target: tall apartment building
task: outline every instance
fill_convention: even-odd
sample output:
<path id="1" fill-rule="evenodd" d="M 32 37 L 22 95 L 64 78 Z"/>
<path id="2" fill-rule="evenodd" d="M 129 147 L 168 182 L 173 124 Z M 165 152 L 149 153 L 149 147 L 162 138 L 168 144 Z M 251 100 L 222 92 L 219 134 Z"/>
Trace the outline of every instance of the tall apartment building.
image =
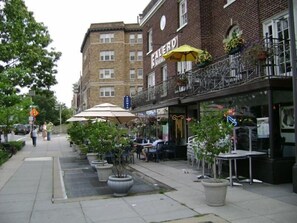
<path id="1" fill-rule="evenodd" d="M 143 78 L 143 73 L 142 62 L 143 58 L 142 51 L 142 30 L 138 24 L 125 24 L 122 22 L 112 22 L 110 23 L 100 23 L 92 24 L 86 33 L 81 47 L 82 59 L 82 74 L 75 87 L 77 94 L 77 112 L 82 111 L 102 103 L 111 103 L 123 107 L 123 99 L 126 95 L 131 96 L 142 90 Z"/>

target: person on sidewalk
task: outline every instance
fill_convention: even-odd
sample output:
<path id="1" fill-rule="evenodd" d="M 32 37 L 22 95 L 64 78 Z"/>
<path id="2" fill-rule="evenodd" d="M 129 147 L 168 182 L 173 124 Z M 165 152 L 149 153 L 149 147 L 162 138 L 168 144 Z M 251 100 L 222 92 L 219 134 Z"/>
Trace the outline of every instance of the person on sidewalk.
<path id="1" fill-rule="evenodd" d="M 33 130 L 32 129 L 30 134 L 32 139 L 33 146 L 36 147 L 37 136 L 38 134 L 38 130 L 36 126 L 35 127 L 34 125 Z"/>
<path id="2" fill-rule="evenodd" d="M 51 136 L 53 127 L 53 123 L 51 122 L 50 121 L 47 125 L 47 141 L 50 141 L 51 140 Z"/>
<path id="3" fill-rule="evenodd" d="M 152 151 L 156 151 L 157 149 L 158 142 L 159 143 L 164 142 L 164 140 L 163 140 L 161 135 L 159 135 L 157 140 L 154 141 L 151 146 L 153 147 L 149 150 Z M 148 154 L 148 148 L 143 148 L 142 151 L 142 153 L 144 157 L 146 162 L 148 162 L 148 157 L 149 159 L 147 152 Z"/>
<path id="4" fill-rule="evenodd" d="M 48 140 L 47 139 L 47 126 L 45 121 L 42 127 L 42 136 L 44 141 Z"/>

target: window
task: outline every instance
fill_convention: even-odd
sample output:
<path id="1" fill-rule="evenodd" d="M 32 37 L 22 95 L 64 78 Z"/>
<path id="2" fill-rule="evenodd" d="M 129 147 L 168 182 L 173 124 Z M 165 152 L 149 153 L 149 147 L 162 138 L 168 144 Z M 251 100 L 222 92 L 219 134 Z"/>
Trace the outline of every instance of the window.
<path id="1" fill-rule="evenodd" d="M 101 51 L 100 54 L 100 60 L 103 61 L 113 61 L 114 59 L 114 51 Z"/>
<path id="2" fill-rule="evenodd" d="M 184 72 L 188 71 L 192 69 L 192 62 L 190 61 L 181 61 L 183 62 L 178 62 L 177 65 L 177 70 L 179 74 L 186 73 Z"/>
<path id="3" fill-rule="evenodd" d="M 129 43 L 131 44 L 135 44 L 136 43 L 135 38 L 135 34 L 130 34 L 129 39 Z"/>
<path id="4" fill-rule="evenodd" d="M 151 52 L 153 50 L 153 46 L 151 45 L 153 45 L 152 41 L 153 43 L 152 36 L 152 29 L 150 29 L 147 34 L 147 46 L 148 52 Z"/>
<path id="5" fill-rule="evenodd" d="M 137 91 L 138 93 L 142 91 L 143 89 L 143 87 L 142 86 L 138 86 L 137 89 Z"/>
<path id="6" fill-rule="evenodd" d="M 143 56 L 142 51 L 137 51 L 137 61 L 142 61 L 143 60 Z"/>
<path id="7" fill-rule="evenodd" d="M 115 96 L 114 87 L 100 87 L 100 97 L 113 97 Z"/>
<path id="8" fill-rule="evenodd" d="M 143 43 L 143 39 L 142 34 L 137 34 L 137 42 L 138 44 L 142 44 Z"/>
<path id="9" fill-rule="evenodd" d="M 143 70 L 144 69 L 141 68 L 137 69 L 137 79 L 143 79 Z"/>
<path id="10" fill-rule="evenodd" d="M 148 83 L 148 100 L 151 100 L 155 98 L 155 73 L 153 72 L 152 74 L 151 72 L 148 76 L 147 85 Z"/>
<path id="11" fill-rule="evenodd" d="M 100 42 L 103 43 L 110 43 L 114 41 L 114 34 L 112 33 L 109 33 L 105 34 L 100 34 Z"/>
<path id="12" fill-rule="evenodd" d="M 130 89 L 130 95 L 131 97 L 135 95 L 136 95 L 136 88 L 133 86 L 131 86 Z"/>
<path id="13" fill-rule="evenodd" d="M 130 79 L 135 79 L 135 69 L 130 69 Z"/>
<path id="14" fill-rule="evenodd" d="M 100 72 L 100 79 L 113 79 L 114 77 L 114 69 L 100 69 L 99 74 Z"/>
<path id="15" fill-rule="evenodd" d="M 277 53 L 274 57 L 274 61 L 277 68 L 277 71 L 276 69 L 278 75 L 284 74 L 288 72 L 291 72 L 291 62 L 290 49 L 290 45 L 289 40 L 290 42 L 289 31 L 289 26 L 288 15 L 284 15 L 282 16 L 277 18 L 273 18 L 273 19 L 264 24 L 264 36 L 268 37 L 267 44 L 268 46 L 272 46 Z"/>
<path id="16" fill-rule="evenodd" d="M 167 65 L 166 65 L 161 68 L 162 76 L 162 82 L 163 80 L 162 85 L 162 94 L 160 95 L 164 96 L 167 96 L 167 92 L 168 82 L 167 84 L 168 76 L 167 69 Z"/>
<path id="17" fill-rule="evenodd" d="M 130 52 L 129 56 L 130 60 L 131 61 L 135 61 L 135 52 L 131 51 Z"/>
<path id="18" fill-rule="evenodd" d="M 187 0 L 181 0 L 179 3 L 179 26 L 182 27 L 186 25 L 187 23 Z"/>

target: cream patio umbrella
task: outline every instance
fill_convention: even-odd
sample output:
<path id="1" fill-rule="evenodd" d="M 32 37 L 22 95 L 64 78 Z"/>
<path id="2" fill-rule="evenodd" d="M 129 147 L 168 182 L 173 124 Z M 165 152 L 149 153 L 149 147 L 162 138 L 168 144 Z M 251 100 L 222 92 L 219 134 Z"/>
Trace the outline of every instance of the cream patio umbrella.
<path id="1" fill-rule="evenodd" d="M 68 119 L 67 118 L 66 122 L 75 122 L 85 121 L 89 120 L 83 117 L 72 117 Z"/>
<path id="2" fill-rule="evenodd" d="M 102 104 L 96 105 L 93 107 L 75 115 L 74 117 L 94 118 L 100 118 L 120 124 L 125 123 L 135 118 L 136 118 L 136 116 L 130 112 L 116 105 L 108 103 L 104 103 Z"/>

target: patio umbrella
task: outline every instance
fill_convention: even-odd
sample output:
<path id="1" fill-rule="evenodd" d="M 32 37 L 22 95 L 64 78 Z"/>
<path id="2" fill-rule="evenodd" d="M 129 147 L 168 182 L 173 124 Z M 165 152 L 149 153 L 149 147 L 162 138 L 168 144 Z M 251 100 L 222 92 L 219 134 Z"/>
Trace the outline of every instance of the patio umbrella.
<path id="1" fill-rule="evenodd" d="M 198 49 L 189 45 L 183 45 L 170 51 L 163 55 L 164 58 L 169 61 L 179 62 L 184 61 L 195 61 L 198 55 L 204 51 L 200 49 Z"/>
<path id="2" fill-rule="evenodd" d="M 120 124 L 125 123 L 135 118 L 136 118 L 136 116 L 130 112 L 116 105 L 115 105 L 108 103 L 104 103 L 95 106 L 80 113 L 75 115 L 75 117 L 94 118 L 101 118 L 106 120 L 109 121 L 115 122 Z"/>
<path id="3" fill-rule="evenodd" d="M 83 121 L 87 121 L 87 119 L 83 117 L 72 117 L 68 119 L 67 118 L 66 122 L 76 122 Z"/>

